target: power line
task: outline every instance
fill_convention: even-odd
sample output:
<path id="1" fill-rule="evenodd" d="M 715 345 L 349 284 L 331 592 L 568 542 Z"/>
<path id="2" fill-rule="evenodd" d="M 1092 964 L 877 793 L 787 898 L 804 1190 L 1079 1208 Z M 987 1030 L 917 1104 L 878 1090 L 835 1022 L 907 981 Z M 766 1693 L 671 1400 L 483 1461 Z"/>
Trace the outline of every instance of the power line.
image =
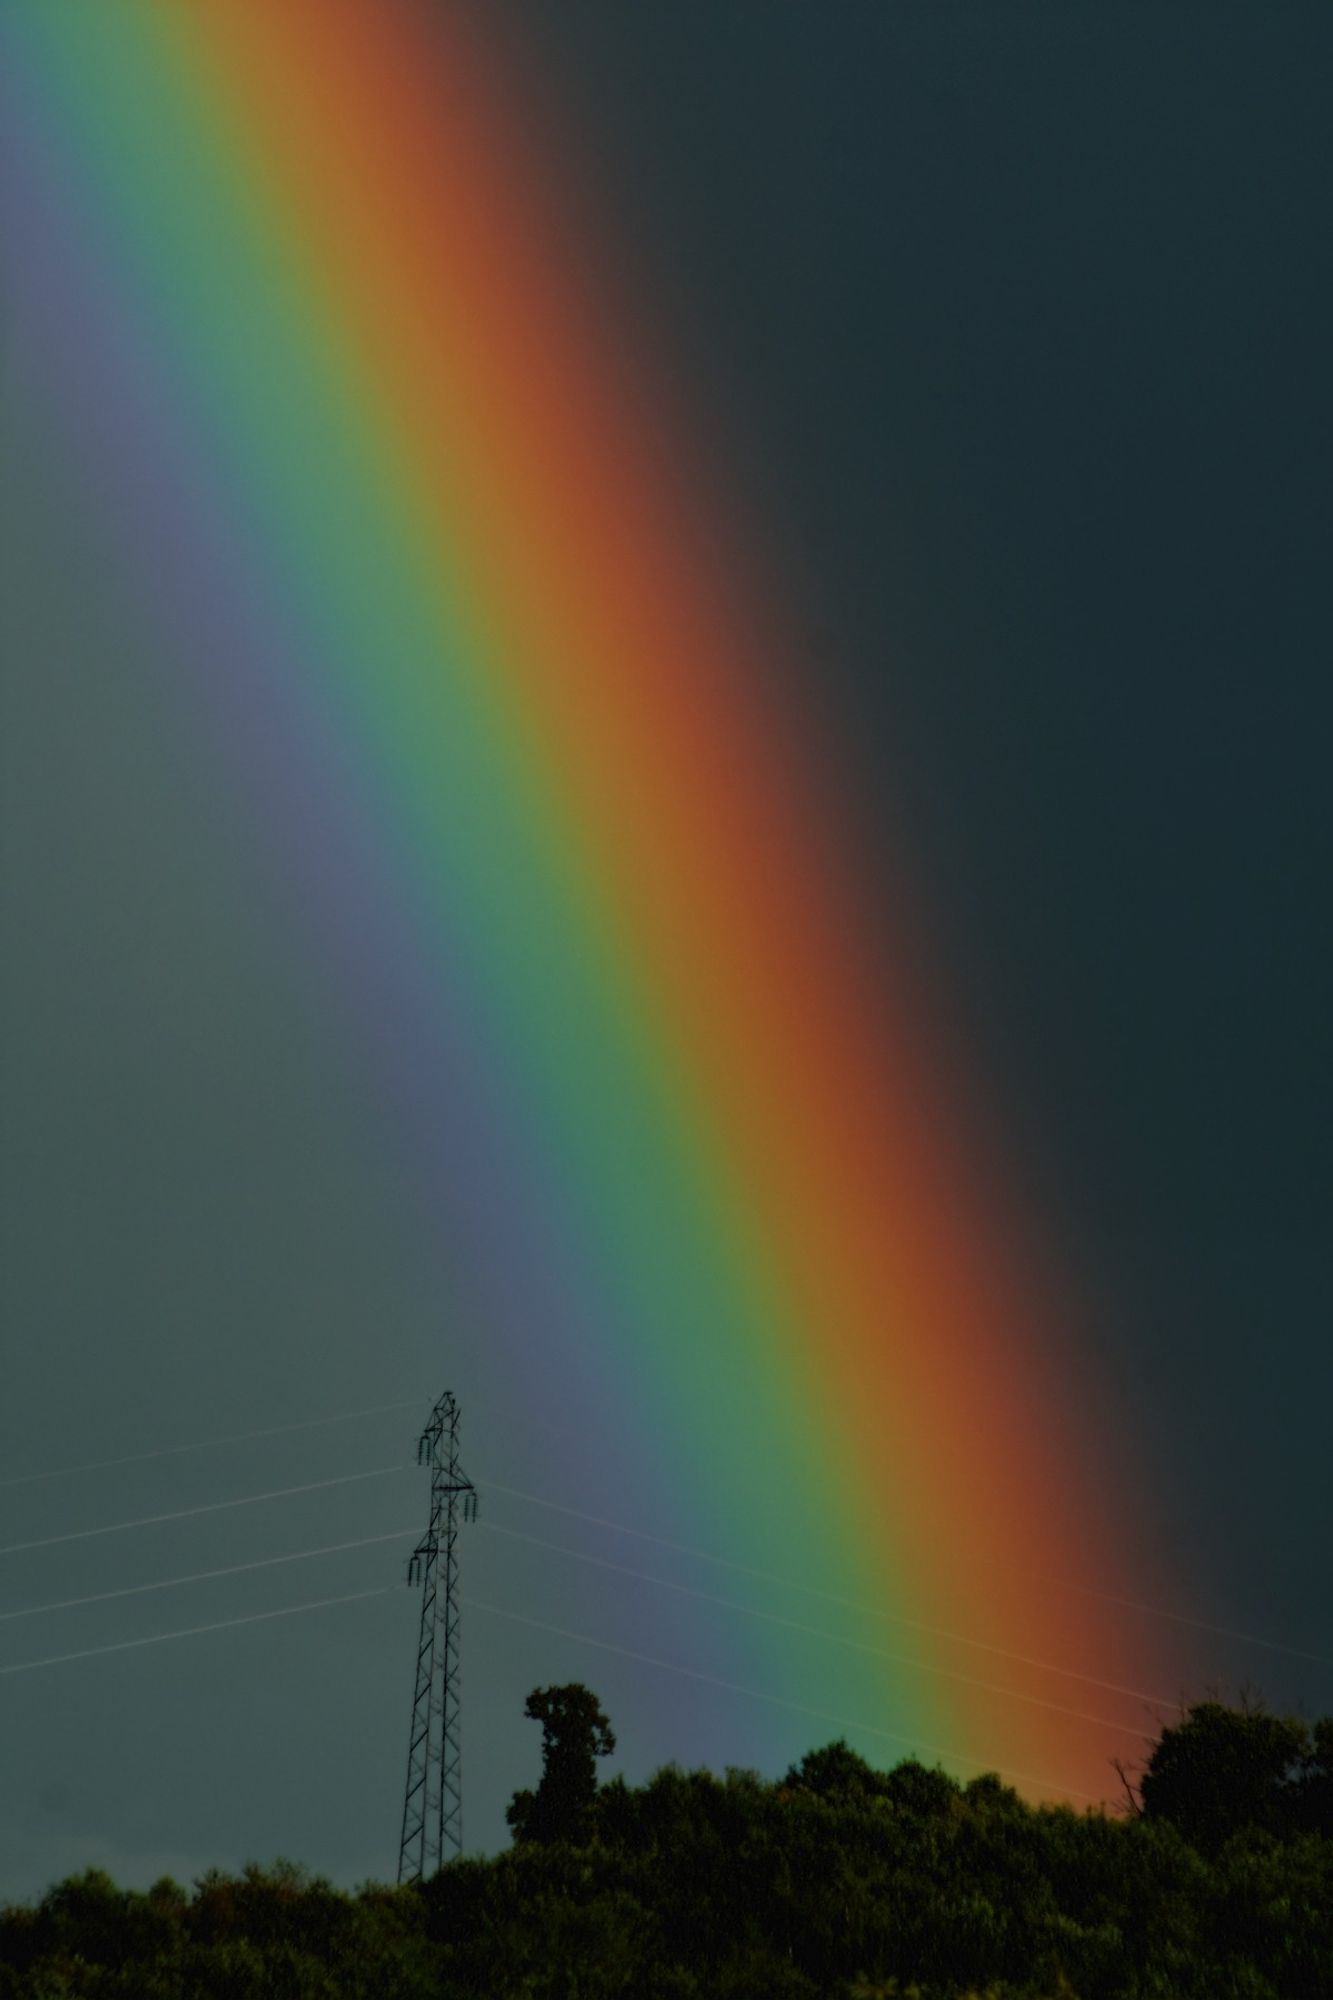
<path id="1" fill-rule="evenodd" d="M 146 1583 L 8 1611 L 0 1612 L 0 1622 L 8 1622 L 56 1611 L 81 1607 L 244 1573 L 275 1566 L 404 1539 L 418 1530 L 406 1529 L 348 1541 Z"/>
<path id="2" fill-rule="evenodd" d="M 0 1556 L 44 1548 L 76 1540 L 117 1533 L 239 1507 L 381 1477 L 409 1469 L 401 1463 L 390 1466 L 214 1503 L 205 1504 L 161 1514 L 64 1533 L 0 1548 Z"/>
<path id="3" fill-rule="evenodd" d="M 1039 1697 L 978 1679 L 941 1666 L 932 1666 L 883 1649 L 685 1585 L 637 1571 L 581 1552 L 558 1548 L 554 1543 L 482 1522 L 483 1527 L 621 1574 L 833 1644 L 865 1653 L 871 1657 L 918 1670 L 931 1678 L 945 1677 L 966 1686 L 1040 1708 L 1062 1716 L 1150 1741 L 1143 1731 L 1102 1716 L 1091 1715 Z M 1138 1700 L 1170 1706 L 1166 1697 L 1152 1696 L 1129 1690 L 1118 1690 Z"/>
<path id="4" fill-rule="evenodd" d="M 742 1697 L 763 1701 L 865 1735 L 984 1770 L 998 1768 L 965 1755 L 759 1690 L 750 1688 L 584 1634 L 470 1598 L 462 1599 L 469 1607 L 650 1666 Z M 380 1586 L 365 1590 L 69 1652 L 26 1662 L 0 1665 L 0 1676 L 17 1674 L 218 1632 L 392 1594 L 395 1586 Z M 1048 1792 L 1054 1791 L 1095 1804 L 1100 1802 L 1095 1796 L 1052 1781 L 1002 1769 L 998 1774 Z"/>
<path id="5" fill-rule="evenodd" d="M 477 1482 L 480 1486 L 618 1533 L 656 1544 L 679 1554 L 726 1568 L 863 1613 L 907 1625 L 965 1645 L 980 1646 L 981 1642 L 931 1627 L 872 1606 L 702 1550 L 484 1478 Z M 1333 1657 L 1265 1638 L 1233 1628 L 1222 1627 L 1159 1607 L 1124 1599 L 1091 1586 L 1075 1585 L 1057 1579 L 1039 1578 L 1050 1588 L 1075 1590 L 1147 1615 L 1236 1641 L 1252 1644 L 1321 1666 L 1333 1667 Z M 1014 1654 L 1004 1655 L 1035 1667 L 1050 1665 Z M 1111 1689 L 1114 1684 L 1094 1683 Z M 998 1653 L 1003 1649 L 985 1647 Z"/>
<path id="6" fill-rule="evenodd" d="M 812 1627 L 730 1599 L 492 1523 L 480 1523 L 489 1532 L 518 1540 L 588 1565 L 597 1567 L 836 1645 L 865 1652 L 872 1657 L 910 1666 L 931 1678 L 946 1677 L 975 1688 L 1097 1726 L 1147 1740 L 1143 1731 L 1107 1718 L 1084 1713 L 1046 1699 L 900 1656 L 844 1635 Z M 406 1529 L 96 1593 L 0 1613 L 0 1622 L 10 1622 L 60 1610 L 78 1608 L 232 1576 L 295 1562 L 402 1540 L 417 1530 Z M 1167 1699 L 1104 1683 L 1094 1683 L 1137 1700 L 1169 1707 Z"/>
<path id="7" fill-rule="evenodd" d="M 679 1544 L 665 1537 L 652 1534 L 492 1481 L 481 1481 L 482 1485 L 537 1506 L 669 1549 L 673 1551 L 783 1588 L 795 1590 L 828 1603 L 935 1637 L 1024 1666 L 1129 1698 L 1155 1704 L 1164 1704 L 1167 1698 L 1116 1683 L 967 1636 L 851 1599 L 720 1556 Z M 404 1466 L 391 1466 L 272 1491 L 118 1523 L 106 1524 L 0 1548 L 0 1556 L 62 1544 L 71 1541 L 131 1530 L 296 1495 L 379 1477 L 408 1468 Z M 514 1529 L 505 1529 L 494 1523 L 486 1523 L 489 1531 L 526 1539 L 585 1563 L 616 1569 L 645 1581 L 721 1604 L 732 1602 L 665 1579 L 609 1563 L 604 1559 L 549 1543 Z M 1333 1665 L 1322 1656 L 1275 1645 L 1271 1642 L 1257 1640 L 1253 1642 L 1318 1664 Z M 133 1592 L 105 1592 L 95 1596 L 66 1601 L 71 1606 Z M 64 1607 L 32 1607 L 17 1613 L 0 1614 L 0 1618 L 32 1615 L 44 1608 Z M 861 1642 L 837 1637 L 836 1643 L 855 1646 Z M 751 1615 L 773 1619 L 774 1614 L 752 1611 Z M 231 1573 L 237 1573 L 250 1565 L 235 1565 Z M 200 1577 L 227 1572 L 200 1572 Z M 732 1606 L 747 1612 L 751 1607 Z M 954 1678 L 962 1680 L 967 1677 L 955 1674 Z M 813 1632 L 814 1628 L 794 1627 Z M 135 1588 L 167 1587 L 155 1585 Z M 1076 1711 L 1062 1710 L 1072 1715 Z M 351 1543 L 342 1546 L 358 1546 Z"/>
<path id="8" fill-rule="evenodd" d="M 848 1647 L 938 1677 L 948 1678 L 1003 1698 L 1015 1699 L 1088 1724 L 1147 1738 L 1121 1724 L 945 1668 L 936 1667 L 685 1584 L 645 1572 L 499 1524 L 487 1523 L 488 1530 L 574 1560 L 798 1632 L 826 1643 Z M 1165 1698 L 1104 1681 L 931 1626 L 705 1551 L 493 1481 L 482 1484 L 516 1499 L 758 1579 L 1000 1657 L 1144 1702 L 1164 1704 Z M 797 1702 L 749 1688 L 585 1634 L 475 1600 L 478 1609 L 745 1697 L 762 1700 L 888 1741 L 929 1750 L 940 1756 L 957 1759 L 961 1756 L 860 1722 L 852 1722 Z M 402 1539 L 413 1530 L 405 1529 L 306 1550 L 2 1613 L 0 1620 L 9 1621 L 52 1611 L 128 1597 Z M 17 1673 L 222 1630 L 389 1594 L 389 1586 L 372 1589 L 88 1648 L 0 1667 L 0 1674 Z M 408 1468 L 395 1465 L 329 1479 L 48 1537 L 0 1548 L 0 1555 L 53 1546 L 69 1541 L 135 1529 L 385 1476 Z M 306 1430 L 411 1406 L 398 1402 L 331 1417 L 101 1462 L 106 1467 Z M 1223 1637 L 1237 1639 L 1319 1664 L 1333 1664 L 1323 1656 L 1125 1599 L 1081 1585 L 1066 1585 L 1148 1615 L 1159 1616 Z M 1011 1772 L 1004 1774 L 1044 1790 L 1059 1789 L 1048 1780 Z M 60 1475 L 55 1471 L 0 1483 L 10 1487 Z M 1071 1796 L 1090 1799 L 1092 1795 L 1070 1791 Z M 102 1467 L 66 1468 L 69 1473 Z"/>
<path id="9" fill-rule="evenodd" d="M 867 1724 L 843 1718 L 785 1698 L 716 1677 L 584 1634 L 465 1596 L 467 1608 L 482 1611 L 562 1637 L 726 1691 L 777 1705 L 840 1727 L 903 1745 L 916 1752 L 924 1752 L 988 1772 L 999 1768 L 984 1761 Z M 1055 1791 L 1096 1804 L 1102 1802 L 1094 1796 L 1047 1779 L 1000 1769 L 998 1774 L 1045 1791 Z"/>
<path id="10" fill-rule="evenodd" d="M 180 1629 L 74 1651 L 42 1659 L 0 1666 L 0 1675 L 10 1675 L 205 1634 L 390 1594 L 395 1586 L 379 1586 L 372 1589 Z"/>
<path id="11" fill-rule="evenodd" d="M 841 1634 L 763 1610 L 754 1604 L 739 1604 L 737 1600 L 642 1570 L 551 1541 L 516 1528 L 503 1528 L 494 1522 L 481 1522 L 487 1532 L 549 1551 L 553 1554 L 647 1584 L 734 1612 L 791 1630 L 834 1646 L 843 1646 L 881 1660 L 889 1660 L 935 1678 L 943 1678 L 1036 1708 L 1130 1736 L 1146 1737 L 1144 1731 L 1105 1716 L 1096 1716 L 1015 1688 L 1007 1688 L 943 1666 L 933 1666 Z M 263 1556 L 251 1562 L 234 1562 L 213 1570 L 195 1570 L 186 1576 L 165 1576 L 147 1584 L 129 1584 L 118 1590 L 97 1590 L 76 1598 L 59 1598 L 48 1604 L 35 1604 L 0 1614 L 0 1624 L 62 1610 L 77 1610 L 89 1604 L 101 1604 L 212 1581 L 225 1576 L 243 1576 L 254 1570 L 266 1570 L 294 1562 L 307 1562 L 319 1556 L 333 1556 L 359 1548 L 375 1548 L 387 1542 L 399 1542 L 415 1531 L 410 1528 L 397 1528 L 388 1534 L 367 1534 L 346 1542 L 329 1542 L 317 1548 L 300 1548 L 282 1556 Z M 1095 1682 L 1095 1686 L 1157 1706 L 1171 1706 L 1166 1696 L 1154 1696 L 1136 1688 L 1122 1688 L 1113 1682 Z"/>
<path id="12" fill-rule="evenodd" d="M 1082 1584 L 1042 1578 L 1050 1586 L 1092 1596 L 1124 1609 L 1171 1621 L 1183 1626 L 1215 1636 L 1241 1641 L 1271 1651 L 1327 1667 L 1333 1667 L 1333 1656 L 1327 1656 L 1231 1628 L 1221 1627 L 1187 1614 L 1171 1612 Z"/>
<path id="13" fill-rule="evenodd" d="M 778 1583 L 836 1605 L 898 1624 L 927 1635 L 986 1652 L 1015 1664 L 1031 1667 L 1132 1699 L 1152 1703 L 1165 1702 L 1167 1698 L 1124 1686 L 974 1639 L 966 1638 L 919 1621 L 910 1619 L 781 1578 L 723 1558 L 701 1557 L 707 1560 L 768 1582 Z M 601 1558 L 566 1549 L 533 1536 L 489 1521 L 481 1524 L 487 1532 L 510 1535 L 573 1557 L 581 1561 L 621 1570 L 624 1574 L 721 1604 L 733 1602 L 685 1585 L 613 1564 Z M 756 1611 L 753 1615 L 766 1618 L 773 1614 Z M 845 1640 L 839 1642 L 852 1645 L 860 1642 Z M 668 1547 L 679 1548 L 679 1545 L 667 1543 Z M 658 1542 L 659 1537 L 644 1537 Z"/>
<path id="14" fill-rule="evenodd" d="M 106 1460 L 30 1473 L 0 1480 L 1 1490 L 84 1473 L 98 1472 L 200 1450 L 213 1449 L 323 1427 L 414 1407 L 416 1402 L 402 1401 L 281 1426 L 253 1430 L 220 1438 L 155 1449 Z"/>
<path id="15" fill-rule="evenodd" d="M 480 1480 L 477 1485 L 625 1535 L 650 1542 L 678 1553 L 812 1595 L 871 1616 L 880 1617 L 970 1646 L 981 1646 L 981 1642 L 934 1628 L 757 1568 L 531 1494 L 496 1481 Z M 127 1465 L 317 1428 L 416 1407 L 416 1399 L 405 1400 L 283 1426 L 269 1427 L 72 1467 L 54 1468 L 0 1481 L 0 1490 L 80 1473 L 107 1470 Z M 1103 1590 L 1096 1586 L 1043 1576 L 1036 1579 L 1051 1587 L 1094 1597 L 1135 1613 L 1328 1668 L 1333 1667 L 1333 1657 L 1236 1628 L 1227 1627 Z M 2 1555 L 78 1537 L 67 1536 L 0 1549 Z M 985 1648 L 1021 1663 L 1041 1667 L 1050 1665 L 990 1647 Z M 183 1516 L 150 1517 L 141 1525 Z M 1110 1689 L 1113 1684 L 1093 1682 Z"/>

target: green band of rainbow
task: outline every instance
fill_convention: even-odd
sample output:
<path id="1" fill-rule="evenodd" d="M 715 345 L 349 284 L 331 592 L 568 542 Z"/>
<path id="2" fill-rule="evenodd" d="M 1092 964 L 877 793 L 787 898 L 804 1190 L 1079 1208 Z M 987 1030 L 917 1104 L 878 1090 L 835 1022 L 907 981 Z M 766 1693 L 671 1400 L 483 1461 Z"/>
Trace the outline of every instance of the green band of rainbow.
<path id="1" fill-rule="evenodd" d="M 188 518 L 207 550 L 183 624 L 205 672 L 226 627 L 254 682 L 246 700 L 283 718 L 285 767 L 311 851 L 341 856 L 326 919 L 347 943 L 374 938 L 385 1039 L 421 1142 L 445 1156 L 459 1211 L 437 1219 L 462 1287 L 485 1305 L 498 1367 L 608 1383 L 605 1408 L 625 1412 L 645 1493 L 661 1497 L 684 1462 L 699 1511 L 747 1562 L 824 1582 L 929 1629 L 872 1669 L 884 1729 L 1075 1789 L 1102 1793 L 1118 1725 L 1142 1716 L 1105 1689 L 1093 1724 L 1060 1669 L 1142 1685 L 1145 1655 L 1098 1597 L 1050 1581 L 1121 1580 L 1128 1507 L 1098 1475 L 1076 1396 L 1081 1357 L 1059 1338 L 1047 1285 L 1015 1254 L 995 1192 L 962 1144 L 957 1088 L 929 1044 L 906 936 L 875 946 L 836 835 L 835 803 L 772 692 L 780 622 L 727 583 L 670 412 L 628 356 L 591 243 L 573 224 L 467 9 L 433 10 L 398 0 L 132 0 L 86 8 L 17 0 L 3 26 L 51 202 L 44 230 L 101 283 L 105 323 L 78 328 L 72 364 L 139 384 L 162 490 L 138 483 L 138 535 L 149 551 Z M 413 1108 L 411 1077 L 437 1079 Z"/>

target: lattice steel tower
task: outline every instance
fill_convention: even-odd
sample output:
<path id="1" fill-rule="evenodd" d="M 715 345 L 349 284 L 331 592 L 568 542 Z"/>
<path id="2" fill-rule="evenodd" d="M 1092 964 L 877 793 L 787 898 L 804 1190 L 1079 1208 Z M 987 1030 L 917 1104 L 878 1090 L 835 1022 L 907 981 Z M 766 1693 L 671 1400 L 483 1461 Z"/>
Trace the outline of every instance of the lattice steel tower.
<path id="1" fill-rule="evenodd" d="M 459 1738 L 459 1622 L 457 1592 L 457 1537 L 460 1524 L 476 1519 L 477 1491 L 461 1470 L 458 1451 L 459 1407 L 451 1392 L 440 1397 L 418 1442 L 418 1463 L 429 1464 L 431 1476 L 430 1524 L 408 1563 L 408 1585 L 422 1584 L 423 1592 L 398 1874 L 399 1884 L 431 1877 L 446 1860 L 459 1856 L 462 1845 L 461 1760 Z"/>

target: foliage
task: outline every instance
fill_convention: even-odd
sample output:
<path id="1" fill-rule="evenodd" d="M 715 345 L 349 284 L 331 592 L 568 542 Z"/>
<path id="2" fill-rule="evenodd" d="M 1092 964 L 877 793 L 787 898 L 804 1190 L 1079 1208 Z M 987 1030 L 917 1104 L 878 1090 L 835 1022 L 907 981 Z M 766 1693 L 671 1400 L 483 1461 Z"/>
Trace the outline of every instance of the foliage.
<path id="1" fill-rule="evenodd" d="M 585 1836 L 597 1787 L 595 1760 L 615 1751 L 615 1736 L 596 1696 L 582 1684 L 576 1683 L 534 1690 L 527 1699 L 525 1715 L 543 1724 L 543 1773 L 537 1792 L 519 1791 L 512 1800 L 505 1816 L 516 1840 L 549 1844 L 556 1841 L 579 1841 Z"/>
<path id="2" fill-rule="evenodd" d="M 1310 1727 L 1296 1718 L 1278 1716 L 1251 1702 L 1234 1708 L 1211 1700 L 1194 1706 L 1180 1724 L 1165 1729 L 1151 1754 L 1140 1788 L 1143 1813 L 1171 1821 L 1197 1846 L 1214 1853 L 1233 1835 L 1249 1827 L 1281 1834 L 1295 1833 L 1308 1819 L 1310 1803 L 1322 1782 L 1315 1768 L 1316 1746 Z M 1319 1725 L 1326 1748 L 1329 1723 Z M 1326 1762 L 1322 1783 L 1327 1786 Z"/>
<path id="3" fill-rule="evenodd" d="M 505 1854 L 453 1863 L 421 1887 L 341 1893 L 286 1862 L 130 1894 L 94 1871 L 55 1886 L 37 1905 L 0 1911 L 0 2000 L 427 2000 L 1000 2000 L 1333 2000 L 1333 1847 L 1328 1820 L 1333 1724 L 1305 1725 L 1249 1708 L 1200 1703 L 1163 1735 L 1144 1770 L 1141 1810 L 1122 1817 L 1029 1805 L 995 1776 L 964 1784 L 913 1761 L 879 1772 L 842 1742 L 813 1750 L 774 1784 L 752 1772 L 660 1770 L 644 1786 L 595 1785 L 595 1760 L 611 1729 L 588 1690 L 548 1689 L 534 1694 L 527 1713 L 544 1724 L 544 1774 Z"/>

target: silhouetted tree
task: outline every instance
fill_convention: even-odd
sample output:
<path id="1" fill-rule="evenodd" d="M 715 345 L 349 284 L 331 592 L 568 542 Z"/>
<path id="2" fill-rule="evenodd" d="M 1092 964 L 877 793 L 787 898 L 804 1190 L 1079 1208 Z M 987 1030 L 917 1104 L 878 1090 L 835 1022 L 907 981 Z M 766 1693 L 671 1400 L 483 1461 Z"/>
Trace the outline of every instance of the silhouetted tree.
<path id="1" fill-rule="evenodd" d="M 1311 2000 L 1333 2000 L 1333 1839 L 1324 1835 L 1333 1762 L 1333 1719 L 1311 1725 L 1209 1702 L 1189 1711 L 1154 1752 L 1145 1784 L 1148 1807 L 1127 1817 L 1029 1803 L 993 1773 L 963 1785 L 912 1760 L 878 1772 L 842 1742 L 811 1751 L 776 1784 L 751 1771 L 660 1770 L 643 1786 L 595 1785 L 595 1759 L 612 1747 L 611 1731 L 593 1694 L 579 1686 L 536 1690 L 526 1712 L 544 1725 L 543 1786 L 514 1801 L 515 1845 L 492 1858 L 451 1861 L 428 1883 L 345 1894 L 287 1862 L 198 1878 L 191 1895 L 167 1880 L 141 1895 L 92 1872 L 58 1885 L 32 1906 L 0 1908 L 0 2000 L 460 2000 L 839 2000 Z"/>
<path id="2" fill-rule="evenodd" d="M 1202 1852 L 1214 1853 L 1241 1828 L 1253 1828 L 1281 1836 L 1297 1829 L 1303 1785 L 1313 1749 L 1310 1727 L 1299 1719 L 1276 1715 L 1253 1703 L 1234 1708 L 1211 1700 L 1191 1707 L 1181 1723 L 1165 1728 L 1151 1755 L 1139 1787 L 1144 1816 L 1169 1821 Z"/>
<path id="3" fill-rule="evenodd" d="M 586 1686 L 576 1683 L 532 1691 L 525 1706 L 526 1716 L 543 1724 L 543 1775 L 535 1793 L 526 1790 L 515 1793 L 505 1816 L 516 1841 L 546 1844 L 587 1840 L 590 1832 L 590 1815 L 597 1788 L 595 1760 L 615 1750 L 615 1736 L 596 1696 Z"/>
<path id="4" fill-rule="evenodd" d="M 807 1752 L 798 1764 L 789 1768 L 783 1781 L 784 1787 L 810 1792 L 826 1800 L 851 1802 L 885 1795 L 888 1782 L 884 1773 L 874 1769 L 841 1738 L 829 1745 Z"/>

